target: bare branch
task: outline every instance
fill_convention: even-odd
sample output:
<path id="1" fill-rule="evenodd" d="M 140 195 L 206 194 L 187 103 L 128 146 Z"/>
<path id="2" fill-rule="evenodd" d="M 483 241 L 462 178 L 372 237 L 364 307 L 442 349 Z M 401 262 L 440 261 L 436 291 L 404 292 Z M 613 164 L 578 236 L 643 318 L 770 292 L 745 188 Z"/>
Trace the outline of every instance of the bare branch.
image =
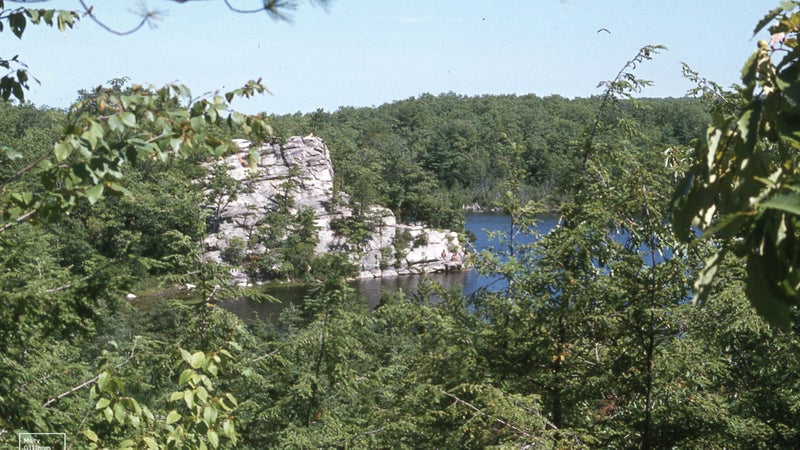
<path id="1" fill-rule="evenodd" d="M 490 415 L 483 412 L 478 408 L 472 404 L 446 391 L 442 391 L 442 393 L 456 401 L 456 403 L 460 403 L 466 406 L 475 412 L 479 415 L 487 417 L 492 418 Z M 522 429 L 514 425 L 509 422 L 499 418 L 495 417 L 494 421 L 503 425 L 517 432 L 523 436 L 530 439 L 534 439 L 534 436 Z M 547 421 L 546 420 L 547 425 L 552 427 L 554 429 L 558 429 L 555 425 Z"/>
<path id="2" fill-rule="evenodd" d="M 84 14 L 94 21 L 98 25 L 105 30 L 113 34 L 121 36 L 133 34 L 147 24 L 153 25 L 153 21 L 160 19 L 162 12 L 154 10 L 149 10 L 142 4 L 138 13 L 141 18 L 140 22 L 131 29 L 124 31 L 115 30 L 96 17 L 93 11 L 94 6 L 88 6 L 84 0 L 79 0 L 84 12 Z"/>
<path id="3" fill-rule="evenodd" d="M 55 293 L 69 289 L 73 287 L 78 284 L 88 280 L 96 276 L 100 272 L 97 271 L 80 279 L 68 284 L 59 287 L 46 290 L 45 292 L 50 294 Z"/>
<path id="4" fill-rule="evenodd" d="M 1 234 L 17 224 L 21 223 L 27 220 L 33 216 L 38 210 L 34 209 L 27 212 L 18 217 L 13 221 L 0 226 L 0 234 Z"/>
<path id="5" fill-rule="evenodd" d="M 59 395 L 48 400 L 43 404 L 43 407 L 47 407 L 53 403 L 71 394 L 89 386 L 97 382 L 101 374 L 106 371 L 103 371 L 92 378 L 60 394 Z M 125 360 L 115 366 L 114 370 L 118 369 L 126 364 L 134 357 L 137 344 L 138 344 L 138 340 L 134 340 L 134 343 L 128 356 Z"/>
<path id="6" fill-rule="evenodd" d="M 33 161 L 32 163 L 20 169 L 16 172 L 10 176 L 4 181 L 0 185 L 0 191 L 3 191 L 7 185 L 13 181 L 26 172 L 31 170 L 37 165 L 50 155 L 50 153 L 44 153 Z"/>
<path id="7" fill-rule="evenodd" d="M 212 299 L 213 297 L 220 288 L 220 286 L 219 285 L 215 285 L 212 290 L 211 292 L 206 298 L 204 302 L 205 303 L 209 303 Z"/>
<path id="8" fill-rule="evenodd" d="M 228 9 L 234 12 L 246 14 L 266 12 L 274 19 L 291 22 L 291 17 L 282 12 L 297 9 L 297 2 L 293 0 L 261 0 L 262 6 L 258 8 L 246 9 L 239 8 L 232 4 L 230 0 L 223 0 Z M 312 0 L 311 2 L 326 8 L 329 0 Z M 182 3 L 189 0 L 174 0 Z"/>
<path id="9" fill-rule="evenodd" d="M 244 363 L 245 364 L 250 364 L 263 360 L 272 356 L 273 356 L 278 353 L 278 349 L 273 351 L 265 354 Z"/>
<path id="10" fill-rule="evenodd" d="M 286 19 L 286 17 L 280 14 L 280 9 L 284 8 L 289 9 L 295 9 L 296 6 L 293 2 L 280 0 L 263 0 L 263 7 L 252 9 L 240 9 L 231 4 L 229 0 L 224 0 L 224 2 L 231 11 L 238 13 L 246 13 L 244 14 L 254 13 L 267 12 L 276 19 Z"/>

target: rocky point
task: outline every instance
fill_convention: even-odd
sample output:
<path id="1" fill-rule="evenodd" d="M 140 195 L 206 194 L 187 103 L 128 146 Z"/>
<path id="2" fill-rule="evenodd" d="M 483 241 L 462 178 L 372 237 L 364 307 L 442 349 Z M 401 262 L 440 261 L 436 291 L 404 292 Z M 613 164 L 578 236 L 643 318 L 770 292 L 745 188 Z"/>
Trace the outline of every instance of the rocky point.
<path id="1" fill-rule="evenodd" d="M 459 270 L 463 267 L 466 254 L 456 232 L 398 223 L 391 210 L 377 206 L 369 207 L 369 213 L 373 224 L 368 238 L 356 243 L 337 233 L 332 226 L 335 221 L 353 217 L 353 210 L 347 206 L 349 196 L 345 193 L 334 193 L 334 171 L 328 148 L 320 138 L 313 136 L 299 137 L 290 137 L 284 144 L 263 144 L 258 149 L 255 164 L 248 163 L 252 144 L 245 140 L 234 140 L 238 152 L 208 167 L 209 171 L 224 170 L 243 187 L 234 195 L 224 196 L 216 204 L 225 206 L 217 211 L 216 231 L 205 239 L 207 260 L 222 261 L 222 253 L 235 238 L 238 242 L 248 242 L 253 229 L 274 206 L 276 195 L 291 195 L 294 212 L 304 207 L 313 210 L 319 241 L 314 252 L 346 251 L 360 267 L 360 277 L 382 277 Z M 246 253 L 255 253 L 268 251 L 261 247 L 247 245 Z M 249 283 L 242 269 L 234 273 L 240 283 Z M 284 185 L 290 177 L 298 187 L 287 192 Z"/>

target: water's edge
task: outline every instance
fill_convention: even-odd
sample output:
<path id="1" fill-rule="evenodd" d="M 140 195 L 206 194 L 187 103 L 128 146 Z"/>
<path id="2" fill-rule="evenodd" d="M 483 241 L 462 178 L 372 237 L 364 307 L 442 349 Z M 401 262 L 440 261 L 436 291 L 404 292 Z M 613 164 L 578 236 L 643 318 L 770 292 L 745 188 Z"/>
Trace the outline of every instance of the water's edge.
<path id="1" fill-rule="evenodd" d="M 271 286 L 267 292 L 281 301 L 280 303 L 255 302 L 245 298 L 226 301 L 222 303 L 222 307 L 236 314 L 246 321 L 258 320 L 271 321 L 289 304 L 302 302 L 310 289 L 306 286 L 290 285 L 292 286 Z M 417 291 L 421 275 L 405 275 L 403 276 L 353 280 L 351 285 L 359 296 L 363 296 L 368 307 L 376 307 L 383 291 L 394 292 L 402 291 L 413 296 Z M 495 212 L 481 213 L 474 212 L 466 215 L 465 228 L 476 236 L 476 240 L 472 245 L 477 252 L 487 249 L 501 250 L 501 243 L 496 239 L 489 239 L 487 231 L 502 231 L 507 232 L 510 225 L 510 217 L 504 214 Z M 494 278 L 480 276 L 475 268 L 454 272 L 427 274 L 423 276 L 439 283 L 447 288 L 460 288 L 464 294 L 468 295 L 495 282 Z M 543 216 L 540 223 L 540 232 L 545 233 L 555 226 L 557 219 L 553 216 Z"/>

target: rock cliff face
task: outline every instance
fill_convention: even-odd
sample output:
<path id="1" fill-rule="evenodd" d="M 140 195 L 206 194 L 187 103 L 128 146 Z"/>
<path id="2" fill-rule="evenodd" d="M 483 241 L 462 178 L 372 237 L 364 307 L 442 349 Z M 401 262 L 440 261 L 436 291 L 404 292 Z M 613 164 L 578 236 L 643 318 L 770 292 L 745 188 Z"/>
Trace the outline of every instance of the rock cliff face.
<path id="1" fill-rule="evenodd" d="M 223 252 L 235 242 L 249 243 L 253 228 L 261 222 L 267 213 L 274 210 L 280 197 L 291 197 L 291 210 L 312 209 L 319 240 L 315 249 L 316 254 L 331 251 L 346 251 L 360 267 L 360 277 L 385 277 L 416 273 L 438 272 L 461 269 L 465 252 L 456 233 L 448 230 L 435 230 L 416 225 L 398 224 L 391 210 L 377 206 L 371 207 L 368 215 L 374 224 L 367 237 L 356 243 L 337 233 L 332 224 L 353 217 L 353 212 L 347 205 L 348 196 L 340 192 L 334 200 L 333 167 L 327 146 L 317 137 L 290 137 L 284 145 L 266 144 L 258 148 L 260 157 L 254 169 L 246 163 L 251 143 L 244 140 L 234 140 L 239 152 L 209 167 L 211 173 L 215 170 L 226 170 L 232 179 L 240 183 L 242 188 L 234 195 L 221 195 L 217 202 L 217 230 L 206 239 L 207 252 L 204 258 L 221 261 Z M 268 251 L 262 246 L 248 244 L 244 251 L 249 254 Z M 289 179 L 293 184 L 293 189 L 286 189 Z M 243 272 L 238 275 L 244 283 Z"/>

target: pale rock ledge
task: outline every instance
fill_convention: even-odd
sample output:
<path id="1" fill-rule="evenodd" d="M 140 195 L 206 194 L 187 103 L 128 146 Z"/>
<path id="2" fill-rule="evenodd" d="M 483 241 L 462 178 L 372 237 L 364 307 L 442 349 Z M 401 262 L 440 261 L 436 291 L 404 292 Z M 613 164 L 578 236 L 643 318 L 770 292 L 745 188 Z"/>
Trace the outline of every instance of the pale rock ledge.
<path id="1" fill-rule="evenodd" d="M 274 205 L 276 196 L 284 192 L 280 186 L 292 175 L 300 187 L 291 193 L 295 210 L 306 208 L 313 210 L 319 239 L 315 252 L 346 251 L 360 265 L 360 278 L 381 277 L 461 270 L 464 265 L 465 250 L 456 232 L 428 228 L 418 225 L 399 224 L 391 210 L 373 205 L 370 210 L 377 224 L 371 236 L 359 246 L 354 245 L 335 233 L 331 226 L 332 221 L 352 216 L 352 210 L 346 206 L 349 197 L 344 193 L 339 193 L 339 202 L 333 202 L 333 186 L 334 172 L 328 148 L 320 138 L 312 136 L 302 137 L 295 136 L 288 139 L 285 144 L 264 144 L 258 149 L 259 159 L 253 169 L 247 164 L 251 143 L 245 140 L 234 140 L 239 152 L 207 166 L 211 172 L 216 167 L 224 167 L 232 178 L 243 183 L 244 188 L 233 200 L 223 197 L 221 203 L 226 206 L 218 212 L 216 232 L 207 236 L 205 260 L 221 261 L 221 252 L 234 237 L 247 243 L 253 228 Z M 241 270 L 236 270 L 237 282 L 244 285 L 249 282 Z M 264 253 L 264 248 L 246 248 L 247 253 Z"/>

